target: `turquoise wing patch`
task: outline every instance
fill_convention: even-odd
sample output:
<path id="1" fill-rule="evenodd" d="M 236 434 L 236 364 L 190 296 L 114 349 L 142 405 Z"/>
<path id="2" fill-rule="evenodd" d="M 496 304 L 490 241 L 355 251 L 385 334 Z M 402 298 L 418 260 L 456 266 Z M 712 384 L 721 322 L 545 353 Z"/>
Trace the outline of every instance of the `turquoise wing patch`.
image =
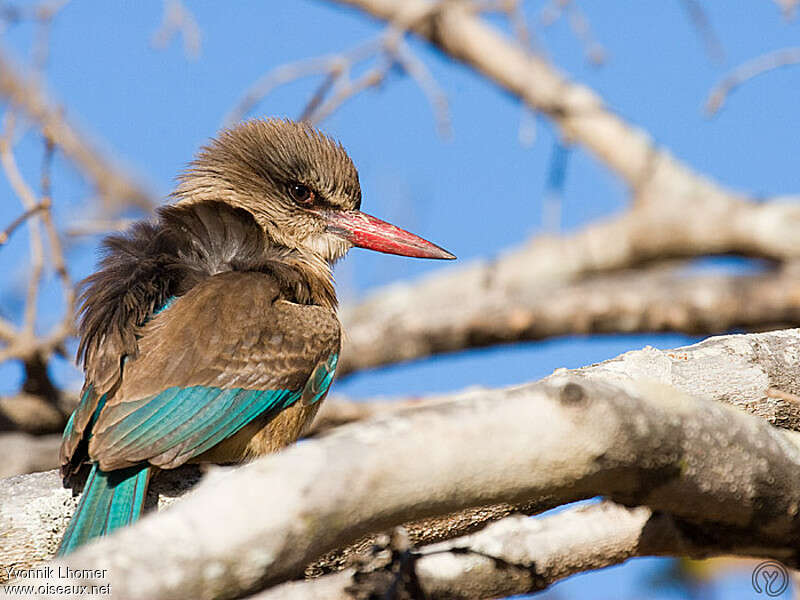
<path id="1" fill-rule="evenodd" d="M 301 396 L 303 405 L 307 406 L 315 403 L 322 399 L 329 389 L 334 377 L 336 368 L 338 361 L 338 353 L 332 353 L 326 361 L 319 363 L 312 373 L 305 385 Z"/>
<path id="2" fill-rule="evenodd" d="M 93 386 L 88 385 L 85 390 L 77 407 L 70 416 L 62 435 L 62 439 L 66 442 L 74 441 L 73 438 L 84 433 L 82 430 L 79 432 L 75 430 L 76 423 L 83 423 L 87 424 L 87 430 L 90 431 L 106 401 L 106 394 L 102 395 L 98 400 L 94 393 Z"/>
<path id="3" fill-rule="evenodd" d="M 164 464 L 180 457 L 185 460 L 201 454 L 238 431 L 260 415 L 276 414 L 300 399 L 301 393 L 288 390 L 247 390 L 239 388 L 223 389 L 206 386 L 171 387 L 157 394 L 134 401 L 106 407 L 97 425 L 92 441 L 97 454 L 110 461 L 118 458 L 133 462 L 151 459 L 164 455 Z M 160 459 L 154 464 L 162 464 Z"/>

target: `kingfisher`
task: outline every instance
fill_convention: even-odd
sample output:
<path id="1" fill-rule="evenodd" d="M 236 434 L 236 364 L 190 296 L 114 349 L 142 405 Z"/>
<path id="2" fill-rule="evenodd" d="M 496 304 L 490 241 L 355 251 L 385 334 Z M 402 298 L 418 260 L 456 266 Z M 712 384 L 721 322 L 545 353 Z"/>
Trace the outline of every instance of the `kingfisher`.
<path id="1" fill-rule="evenodd" d="M 81 498 L 56 554 L 65 555 L 92 539 L 134 522 L 141 516 L 149 479 L 161 469 L 173 469 L 185 463 L 235 463 L 278 450 L 297 440 L 315 416 L 333 380 L 342 342 L 332 271 L 333 264 L 354 246 L 402 256 L 454 260 L 453 254 L 413 234 L 361 211 L 361 190 L 357 170 L 342 145 L 306 123 L 275 119 L 254 119 L 224 131 L 202 148 L 181 177 L 169 204 L 158 209 L 155 219 L 135 223 L 127 232 L 106 237 L 99 269 L 84 281 L 79 304 L 78 357 L 86 376 L 79 403 L 66 425 L 60 450 L 61 473 L 67 486 L 75 486 L 86 475 Z"/>

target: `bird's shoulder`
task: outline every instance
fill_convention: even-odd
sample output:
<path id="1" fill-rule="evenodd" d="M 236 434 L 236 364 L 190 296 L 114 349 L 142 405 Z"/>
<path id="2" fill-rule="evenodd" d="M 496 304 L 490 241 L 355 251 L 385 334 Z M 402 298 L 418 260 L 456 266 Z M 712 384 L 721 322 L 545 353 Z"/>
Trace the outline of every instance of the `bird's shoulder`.
<path id="1" fill-rule="evenodd" d="M 308 277 L 308 273 L 287 261 L 268 244 L 263 231 L 249 212 L 222 202 L 206 201 L 191 204 L 166 206 L 159 209 L 157 221 L 140 221 L 125 232 L 108 236 L 103 243 L 104 256 L 96 272 L 84 280 L 80 298 L 78 359 L 83 362 L 87 381 L 101 394 L 113 389 L 121 376 L 121 363 L 124 358 L 139 355 L 142 328 L 169 303 L 195 289 L 205 298 L 221 292 L 227 280 L 212 279 L 227 273 L 257 273 L 264 276 L 246 284 L 259 286 L 265 295 L 303 303 L 320 299 L 329 307 L 335 307 L 335 297 L 328 282 Z M 260 296 L 247 301 L 263 302 Z"/>
<path id="2" fill-rule="evenodd" d="M 324 306 L 299 304 L 287 298 L 281 281 L 269 273 L 249 272 L 226 272 L 208 278 L 171 303 L 168 309 L 155 316 L 139 329 L 138 352 L 135 360 L 126 361 L 124 381 L 115 397 L 121 401 L 158 392 L 166 387 L 223 384 L 227 387 L 242 387 L 256 389 L 301 389 L 316 365 L 340 349 L 341 327 L 335 311 Z"/>
<path id="3" fill-rule="evenodd" d="M 77 469 L 76 460 L 80 460 L 79 444 L 91 428 L 87 449 L 94 460 L 101 460 L 106 468 L 117 468 L 167 452 L 155 463 L 176 465 L 192 456 L 195 450 L 183 448 L 188 442 L 176 442 L 169 431 L 162 431 L 158 440 L 149 440 L 146 448 L 124 446 L 120 440 L 130 434 L 126 427 L 156 411 L 166 426 L 185 410 L 189 410 L 177 424 L 198 430 L 191 440 L 206 443 L 227 430 L 218 423 L 234 421 L 239 409 L 237 402 L 255 402 L 250 409 L 278 410 L 300 400 L 314 404 L 327 392 L 340 349 L 341 329 L 335 311 L 324 306 L 298 304 L 284 297 L 281 282 L 269 273 L 247 272 L 226 272 L 209 277 L 169 304 L 138 330 L 138 352 L 125 358 L 122 377 L 113 390 L 101 396 L 89 387 L 84 399 L 85 409 L 77 411 L 62 447 L 62 469 L 66 476 Z M 317 379 L 325 380 L 323 386 L 317 385 Z M 201 434 L 208 429 L 208 440 Z M 331 372 L 325 379 L 325 367 Z"/>

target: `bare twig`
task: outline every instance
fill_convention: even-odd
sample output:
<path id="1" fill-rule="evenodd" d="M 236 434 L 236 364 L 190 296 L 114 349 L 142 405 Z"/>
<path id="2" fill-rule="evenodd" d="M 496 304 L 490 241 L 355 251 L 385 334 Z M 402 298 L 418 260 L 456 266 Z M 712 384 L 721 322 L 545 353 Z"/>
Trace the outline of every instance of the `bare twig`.
<path id="1" fill-rule="evenodd" d="M 393 41 L 387 41 L 387 49 L 406 73 L 414 79 L 425 94 L 434 111 L 440 136 L 447 138 L 452 135 L 452 128 L 447 97 L 424 63 L 412 52 L 403 38 L 398 32 Z"/>
<path id="2" fill-rule="evenodd" d="M 575 36 L 583 46 L 585 55 L 589 62 L 598 66 L 603 64 L 607 58 L 605 48 L 593 37 L 588 19 L 577 3 L 571 0 L 553 0 L 541 9 L 540 18 L 542 25 L 546 27 L 550 26 L 565 15 L 569 26 Z"/>
<path id="3" fill-rule="evenodd" d="M 515 34 L 520 43 L 527 47 L 533 49 L 533 37 L 522 9 L 523 0 L 506 0 L 506 12 Z"/>
<path id="4" fill-rule="evenodd" d="M 74 329 L 73 318 L 76 297 L 74 286 L 68 271 L 59 234 L 54 224 L 50 207 L 52 203 L 51 177 L 50 173 L 55 147 L 51 139 L 45 138 L 45 150 L 41 173 L 41 182 L 42 202 L 46 203 L 48 208 L 42 214 L 42 220 L 48 237 L 51 261 L 56 274 L 60 281 L 64 297 L 65 309 L 58 331 L 65 339 L 72 334 Z"/>
<path id="5" fill-rule="evenodd" d="M 181 0 L 164 0 L 164 11 L 161 24 L 150 40 L 155 48 L 164 49 L 174 36 L 178 35 L 182 37 L 185 56 L 195 60 L 200 56 L 202 39 L 200 28 L 193 14 L 186 7 Z"/>
<path id="6" fill-rule="evenodd" d="M 32 208 L 25 211 L 11 222 L 0 234 L 0 246 L 1 246 L 7 243 L 11 235 L 29 218 L 47 208 L 48 206 L 45 202 L 41 202 Z"/>
<path id="7" fill-rule="evenodd" d="M 379 86 L 388 76 L 393 67 L 399 67 L 420 86 L 434 110 L 439 130 L 445 136 L 450 135 L 449 112 L 446 96 L 423 62 L 414 55 L 403 39 L 409 27 L 433 11 L 435 7 L 420 12 L 412 11 L 404 12 L 391 22 L 386 31 L 377 38 L 343 53 L 327 57 L 315 58 L 279 67 L 270 72 L 256 82 L 224 119 L 224 124 L 230 126 L 248 115 L 275 87 L 312 75 L 324 75 L 323 80 L 301 113 L 301 120 L 317 123 L 321 122 L 348 100 L 366 89 Z M 376 65 L 369 67 L 355 79 L 350 78 L 355 65 L 376 60 Z"/>
<path id="8" fill-rule="evenodd" d="M 108 208 L 116 209 L 130 205 L 150 210 L 157 202 L 131 178 L 114 165 L 93 147 L 84 136 L 80 134 L 64 116 L 63 111 L 52 103 L 39 84 L 32 79 L 21 76 L 16 67 L 4 53 L 0 51 L 0 96 L 4 96 L 15 107 L 38 125 L 49 139 L 58 146 L 65 156 L 76 164 L 89 180 L 96 186 Z"/>
<path id="9" fill-rule="evenodd" d="M 40 226 L 38 217 L 34 215 L 29 220 L 31 255 L 31 265 L 25 303 L 25 310 L 23 321 L 22 335 L 28 343 L 34 338 L 34 329 L 37 311 L 37 302 L 44 262 L 44 250 Z M 5 119 L 4 135 L 0 139 L 0 162 L 7 178 L 26 211 L 33 211 L 39 203 L 34 192 L 23 179 L 16 162 L 13 152 L 14 132 L 16 117 L 12 112 L 7 112 Z"/>
<path id="10" fill-rule="evenodd" d="M 774 0 L 781 10 L 784 18 L 787 20 L 791 20 L 795 15 L 796 10 L 798 5 L 798 0 Z"/>
<path id="11" fill-rule="evenodd" d="M 26 296 L 22 330 L 7 338 L 8 344 L 0 353 L 0 362 L 12 358 L 27 360 L 42 356 L 46 357 L 56 348 L 60 346 L 73 331 L 72 315 L 75 297 L 73 286 L 66 267 L 59 237 L 52 220 L 51 212 L 50 167 L 54 147 L 48 139 L 45 143 L 45 154 L 42 168 L 41 181 L 43 195 L 40 201 L 21 175 L 13 151 L 15 115 L 10 112 L 6 114 L 4 134 L 0 139 L 0 163 L 11 185 L 27 213 L 32 213 L 27 221 L 30 229 L 31 249 L 31 267 Z M 65 311 L 61 322 L 46 336 L 38 339 L 35 332 L 38 299 L 44 265 L 44 245 L 40 224 L 40 218 L 48 235 L 51 258 L 55 270 L 61 282 L 65 300 Z M 4 328 L 9 335 L 14 329 L 10 325 Z"/>
<path id="12" fill-rule="evenodd" d="M 324 74 L 328 77 L 338 78 L 352 63 L 365 60 L 376 53 L 380 45 L 380 40 L 376 38 L 345 53 L 324 57 L 318 57 L 280 66 L 274 69 L 262 77 L 247 89 L 237 104 L 223 119 L 223 126 L 230 126 L 238 122 L 250 114 L 255 108 L 275 87 L 312 75 Z"/>
<path id="13" fill-rule="evenodd" d="M 51 21 L 59 11 L 63 9 L 70 0 L 47 0 L 38 3 L 16 4 L 11 4 L 5 1 L 0 7 L 0 20 L 4 21 L 11 24 L 17 24 L 24 21 L 30 21 L 44 23 Z"/>
<path id="14" fill-rule="evenodd" d="M 539 18 L 543 26 L 547 27 L 552 25 L 562 17 L 565 9 L 569 6 L 571 0 L 549 0 L 541 9 Z"/>
<path id="15" fill-rule="evenodd" d="M 117 231 L 121 231 L 126 229 L 135 222 L 135 220 L 125 218 L 108 220 L 108 219 L 97 218 L 89 220 L 77 222 L 66 227 L 65 236 L 73 237 L 90 236 Z"/>
<path id="16" fill-rule="evenodd" d="M 313 123 L 319 123 L 327 118 L 345 102 L 366 89 L 379 86 L 387 77 L 390 67 L 388 61 L 382 60 L 377 66 L 367 70 L 354 80 L 348 79 L 340 79 L 338 83 L 334 88 L 332 93 L 325 101 L 320 103 L 317 109 L 308 115 L 308 120 Z"/>
<path id="17" fill-rule="evenodd" d="M 344 72 L 344 70 L 336 68 L 331 70 L 325 77 L 303 109 L 298 119 L 300 121 L 311 121 L 310 117 L 318 108 L 332 88 L 337 82 Z"/>
<path id="18" fill-rule="evenodd" d="M 781 400 L 791 405 L 796 405 L 800 410 L 800 397 L 796 394 L 775 388 L 769 388 L 767 391 L 767 397 Z"/>
<path id="19" fill-rule="evenodd" d="M 725 102 L 732 92 L 745 83 L 757 76 L 787 66 L 797 65 L 800 61 L 800 47 L 783 49 L 760 56 L 737 67 L 712 89 L 706 102 L 706 111 L 708 115 L 712 116 L 721 110 Z"/>
<path id="20" fill-rule="evenodd" d="M 590 24 L 583 10 L 574 2 L 567 3 L 568 20 L 570 27 L 578 40 L 582 43 L 586 59 L 592 64 L 596 66 L 603 65 L 607 60 L 607 51 L 594 37 L 591 30 Z"/>
<path id="21" fill-rule="evenodd" d="M 50 2 L 44 2 L 36 8 L 36 19 L 37 25 L 34 45 L 32 51 L 32 62 L 34 71 L 39 75 L 44 71 L 50 52 L 50 45 L 49 41 L 52 23 L 57 14 L 68 4 L 70 0 L 54 0 Z"/>
<path id="22" fill-rule="evenodd" d="M 606 501 L 597 504 L 572 508 L 554 515 L 533 519 L 520 515 L 510 516 L 474 534 L 426 547 L 411 554 L 412 573 L 426 597 L 439 600 L 460 600 L 503 597 L 539 591 L 570 575 L 621 563 L 636 556 L 672 555 L 699 558 L 736 553 L 752 556 L 747 548 L 716 547 L 700 528 L 664 513 L 656 513 L 645 507 L 628 508 Z M 320 600 L 348 600 L 369 585 L 374 593 L 386 592 L 388 577 L 378 578 L 380 572 L 360 567 L 318 578 L 286 583 L 251 597 L 251 600 L 289 600 L 309 598 Z M 704 537 L 705 544 L 698 544 L 696 539 Z"/>
<path id="23" fill-rule="evenodd" d="M 532 30 L 529 26 L 523 10 L 524 0 L 485 0 L 481 1 L 475 0 L 473 5 L 475 12 L 498 12 L 504 14 L 508 20 L 515 36 L 521 45 L 535 52 L 541 53 L 543 50 L 539 45 L 534 43 L 534 38 Z"/>
<path id="24" fill-rule="evenodd" d="M 725 51 L 711 24 L 710 20 L 700 0 L 681 0 L 681 3 L 685 10 L 688 16 L 690 21 L 698 35 L 702 40 L 707 54 L 712 61 L 719 63 L 725 62 Z"/>

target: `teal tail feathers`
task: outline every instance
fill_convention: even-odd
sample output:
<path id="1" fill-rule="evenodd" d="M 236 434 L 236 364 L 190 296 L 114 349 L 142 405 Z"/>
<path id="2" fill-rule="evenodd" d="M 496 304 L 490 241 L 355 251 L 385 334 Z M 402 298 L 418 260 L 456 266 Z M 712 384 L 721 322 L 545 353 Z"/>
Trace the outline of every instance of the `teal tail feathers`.
<path id="1" fill-rule="evenodd" d="M 80 501 L 57 551 L 56 556 L 64 556 L 94 538 L 108 534 L 116 529 L 134 523 L 140 516 L 143 506 L 151 470 L 148 465 L 139 465 L 106 473 L 100 470 L 95 462 L 86 481 Z"/>

